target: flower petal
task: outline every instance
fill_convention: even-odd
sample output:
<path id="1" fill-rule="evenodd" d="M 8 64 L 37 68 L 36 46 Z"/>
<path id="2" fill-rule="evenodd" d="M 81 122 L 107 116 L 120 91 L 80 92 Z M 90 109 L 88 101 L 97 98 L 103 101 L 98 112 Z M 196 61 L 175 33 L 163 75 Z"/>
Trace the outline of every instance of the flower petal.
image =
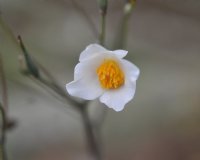
<path id="1" fill-rule="evenodd" d="M 92 56 L 92 55 L 107 51 L 109 50 L 107 50 L 103 47 L 97 44 L 91 44 L 87 46 L 85 50 L 81 52 L 79 59 L 80 62 L 85 60 Z"/>
<path id="2" fill-rule="evenodd" d="M 126 75 L 126 77 L 129 77 L 127 78 L 134 82 L 135 81 L 137 80 L 140 73 L 140 71 L 138 67 L 132 63 L 124 59 L 122 59 L 121 62 Z"/>
<path id="3" fill-rule="evenodd" d="M 128 52 L 129 51 L 123 50 L 114 50 L 113 52 L 117 57 L 121 59 L 122 58 L 126 56 Z"/>
<path id="4" fill-rule="evenodd" d="M 93 75 L 89 75 L 91 76 L 85 76 L 82 78 L 78 80 L 73 81 L 67 84 L 66 85 L 66 89 L 70 95 L 84 99 L 89 100 L 93 100 L 102 95 L 103 91 L 103 90 L 100 85 L 98 79 Z"/>
<path id="5" fill-rule="evenodd" d="M 94 63 L 88 62 L 89 63 L 85 62 L 87 63 L 79 63 L 75 66 L 74 73 L 74 80 L 78 80 L 85 76 L 86 75 L 91 73 L 95 73 L 95 68 Z"/>
<path id="6" fill-rule="evenodd" d="M 112 108 L 116 111 L 120 111 L 124 108 L 125 104 L 129 102 L 134 96 L 136 88 L 136 82 L 127 82 L 125 85 L 120 88 L 116 90 L 109 90 L 104 93 L 100 98 L 100 102 L 104 103 L 105 104 L 110 108 Z"/>
<path id="7" fill-rule="evenodd" d="M 96 70 L 98 66 L 99 67 L 102 62 L 105 58 L 105 54 L 101 53 L 103 54 L 99 54 L 91 57 L 83 61 L 82 61 L 75 66 L 74 73 L 74 80 L 77 80 L 85 76 L 85 75 L 92 74 L 96 74 Z"/>

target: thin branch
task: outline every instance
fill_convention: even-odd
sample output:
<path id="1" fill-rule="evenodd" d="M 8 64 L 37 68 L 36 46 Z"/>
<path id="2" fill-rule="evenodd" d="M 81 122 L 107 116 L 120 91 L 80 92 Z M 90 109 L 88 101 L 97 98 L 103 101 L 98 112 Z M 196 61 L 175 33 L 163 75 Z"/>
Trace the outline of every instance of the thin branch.
<path id="1" fill-rule="evenodd" d="M 45 80 L 40 77 L 41 78 L 37 79 L 39 81 L 43 84 L 45 85 L 55 92 L 59 95 L 66 100 L 67 100 L 67 102 L 76 108 L 78 108 L 84 103 L 79 102 L 68 95 L 66 91 L 55 82 L 51 83 L 49 83 L 49 82 Z"/>
<path id="2" fill-rule="evenodd" d="M 0 153 L 1 151 L 0 156 L 1 156 L 0 158 L 2 158 L 2 160 L 7 160 L 6 148 L 5 144 L 6 140 L 6 133 L 5 135 L 6 129 L 6 114 L 3 106 L 0 104 L 0 110 L 2 119 L 2 123 L 1 132 L 2 130 L 0 141 Z"/>
<path id="3" fill-rule="evenodd" d="M 80 107 L 81 103 L 74 99 L 70 96 L 67 93 L 63 88 L 64 87 L 60 87 L 60 86 L 56 81 L 55 79 L 45 67 L 38 62 L 32 57 L 31 58 L 27 51 L 23 42 L 21 36 L 18 36 L 18 40 L 24 54 L 24 51 L 26 55 L 31 61 L 31 66 L 34 66 L 35 69 L 36 67 L 38 71 L 38 75 L 39 75 L 39 72 L 42 72 L 48 79 L 48 81 L 41 77 L 42 76 L 37 76 L 33 75 L 33 77 L 48 87 L 59 95 L 64 98 L 72 105 L 76 107 Z M 30 72 L 30 74 L 34 73 L 36 72 Z M 28 67 L 30 67 L 29 65 Z"/>
<path id="4" fill-rule="evenodd" d="M 97 160 L 101 160 L 101 156 L 97 141 L 96 140 L 95 133 L 93 132 L 93 128 L 89 118 L 89 116 L 87 112 L 87 106 L 89 105 L 89 101 L 79 102 L 75 100 L 68 96 L 68 95 L 64 89 L 60 87 L 54 79 L 54 77 L 42 66 L 37 62 L 38 65 L 41 70 L 42 68 L 42 70 L 51 81 L 49 84 L 49 82 L 45 80 L 40 77 L 37 78 L 33 77 L 34 78 L 51 89 L 59 95 L 64 98 L 72 105 L 77 109 L 79 110 L 81 114 L 83 119 L 83 123 L 85 130 L 88 143 L 89 148 L 92 156 Z"/>
<path id="5" fill-rule="evenodd" d="M 27 75 L 30 79 L 31 80 L 39 86 L 45 90 L 58 100 L 63 101 L 63 99 L 65 103 L 66 101 L 66 99 L 64 99 L 61 97 L 59 97 L 61 96 L 57 94 L 59 93 L 57 93 L 50 88 L 45 84 L 44 84 L 39 81 L 37 81 L 39 80 L 34 77 L 30 75 Z"/>
<path id="6" fill-rule="evenodd" d="M 2 98 L 3 106 L 5 111 L 8 111 L 8 103 L 7 88 L 6 79 L 3 66 L 3 61 L 1 53 L 0 54 L 0 81 L 2 88 Z"/>
<path id="7" fill-rule="evenodd" d="M 66 99 L 75 107 L 79 110 L 82 116 L 87 139 L 89 148 L 92 156 L 97 160 L 101 160 L 101 156 L 100 149 L 99 149 L 97 140 L 96 139 L 94 131 L 93 133 L 93 128 L 90 120 L 89 117 L 87 110 L 89 103 L 89 101 L 85 101 L 81 103 L 78 102 L 74 100 L 66 94 L 66 91 L 57 84 L 54 80 L 53 76 L 51 76 L 49 72 L 43 67 L 41 68 L 47 73 L 49 78 L 51 78 L 52 82 L 53 83 L 49 83 L 40 77 L 38 79 L 39 81 L 50 88 L 62 97 Z"/>
<path id="8" fill-rule="evenodd" d="M 70 97 L 69 96 L 63 88 L 58 85 L 53 76 L 49 73 L 47 69 L 37 62 L 38 66 L 46 75 L 51 81 L 49 84 L 49 82 L 45 80 L 40 77 L 39 76 L 37 80 L 41 82 L 41 83 L 45 85 L 54 91 L 62 97 L 64 98 L 75 107 L 79 110 L 81 114 L 83 119 L 83 123 L 85 130 L 88 143 L 89 148 L 92 156 L 97 160 L 101 160 L 101 154 L 99 149 L 98 144 L 96 140 L 95 134 L 93 131 L 93 127 L 90 121 L 89 116 L 87 112 L 88 104 L 89 106 L 89 101 L 79 102 L 75 100 Z"/>
<path id="9" fill-rule="evenodd" d="M 80 111 L 81 111 L 82 119 L 83 117 L 83 122 L 87 138 L 88 144 L 92 157 L 93 158 L 96 160 L 101 160 L 101 154 L 100 149 L 98 145 L 97 138 L 96 140 L 95 134 L 93 130 L 93 128 L 90 120 L 89 117 L 87 110 L 87 107 L 83 105 Z"/>

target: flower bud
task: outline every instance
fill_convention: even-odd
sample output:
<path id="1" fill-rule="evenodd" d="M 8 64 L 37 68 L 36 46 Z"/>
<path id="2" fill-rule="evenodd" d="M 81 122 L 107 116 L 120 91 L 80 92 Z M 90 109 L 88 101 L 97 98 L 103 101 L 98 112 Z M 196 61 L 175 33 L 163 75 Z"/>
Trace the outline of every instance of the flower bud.
<path id="1" fill-rule="evenodd" d="M 102 14 L 106 14 L 107 10 L 108 1 L 106 0 L 98 0 L 100 10 Z"/>
<path id="2" fill-rule="evenodd" d="M 25 60 L 28 72 L 36 78 L 39 78 L 40 74 L 39 76 L 39 71 L 36 65 L 31 57 L 28 53 L 24 45 L 20 36 L 18 36 L 19 43 L 22 50 L 23 51 L 24 59 Z M 24 63 L 22 59 L 21 60 L 22 65 L 25 65 L 22 63 Z"/>
<path id="3" fill-rule="evenodd" d="M 136 0 L 127 0 L 127 1 L 124 7 L 124 13 L 127 14 L 131 13 L 131 12 L 133 8 L 134 6 L 135 8 Z"/>

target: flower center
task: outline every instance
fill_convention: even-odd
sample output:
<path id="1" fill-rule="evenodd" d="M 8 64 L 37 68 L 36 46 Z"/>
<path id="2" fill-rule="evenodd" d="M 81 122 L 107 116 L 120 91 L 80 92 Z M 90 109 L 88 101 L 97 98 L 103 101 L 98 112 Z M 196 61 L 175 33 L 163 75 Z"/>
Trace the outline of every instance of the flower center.
<path id="1" fill-rule="evenodd" d="M 103 63 L 98 67 L 96 71 L 102 88 L 107 89 L 116 89 L 123 85 L 124 83 L 124 74 L 119 65 L 116 61 L 109 59 L 105 59 Z"/>

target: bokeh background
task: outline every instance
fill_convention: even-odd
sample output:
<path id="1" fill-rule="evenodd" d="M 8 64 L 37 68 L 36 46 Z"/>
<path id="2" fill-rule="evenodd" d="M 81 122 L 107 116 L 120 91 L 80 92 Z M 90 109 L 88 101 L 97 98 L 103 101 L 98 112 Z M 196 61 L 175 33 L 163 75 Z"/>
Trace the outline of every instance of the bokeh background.
<path id="1" fill-rule="evenodd" d="M 118 113 L 108 109 L 101 131 L 104 156 L 104 160 L 200 160 L 200 48 L 200 0 L 138 0 L 137 4 L 130 19 L 127 48 L 129 52 L 127 59 L 135 63 L 141 69 L 141 74 L 137 83 L 137 91 L 134 99 L 126 107 L 123 111 Z M 83 126 L 79 114 L 70 109 L 68 105 L 57 100 L 52 95 L 19 72 L 18 56 L 19 50 L 16 44 L 5 30 L 0 26 L 0 50 L 3 55 L 8 85 L 9 101 L 9 115 L 17 121 L 17 126 L 7 134 L 7 148 L 10 160 L 88 160 L 88 153 Z M 88 44 L 97 42 L 97 37 L 81 13 L 76 8 L 70 0 L 0 0 L 0 8 L 2 17 L 17 37 L 19 33 L 23 38 L 25 44 L 32 55 L 52 73 L 63 87 L 73 79 L 73 69 L 78 61 L 79 54 Z M 120 25 L 124 0 L 109 0 L 106 31 L 106 47 L 112 49 Z M 96 28 L 99 29 L 99 13 L 97 4 L 95 0 L 76 0 L 84 9 L 92 20 Z M 92 119 L 98 117 L 98 107 L 105 107 L 97 101 L 90 104 Z"/>

